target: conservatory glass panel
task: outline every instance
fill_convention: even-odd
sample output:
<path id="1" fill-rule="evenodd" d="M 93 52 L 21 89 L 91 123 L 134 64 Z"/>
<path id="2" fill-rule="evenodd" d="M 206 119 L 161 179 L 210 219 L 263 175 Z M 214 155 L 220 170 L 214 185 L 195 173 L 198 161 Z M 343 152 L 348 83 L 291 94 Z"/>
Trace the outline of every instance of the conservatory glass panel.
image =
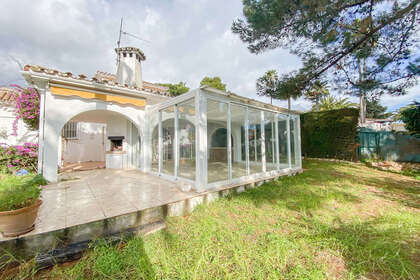
<path id="1" fill-rule="evenodd" d="M 245 139 L 246 117 L 246 108 L 242 106 L 231 104 L 230 108 L 231 110 L 231 123 L 232 145 L 232 178 L 236 178 L 248 175 L 247 174 L 246 165 L 246 150 Z"/>
<path id="2" fill-rule="evenodd" d="M 229 177 L 228 172 L 228 149 L 227 116 L 227 103 L 220 102 L 209 99 L 207 101 L 207 126 L 208 160 L 208 181 L 209 183 L 228 180 Z"/>
<path id="3" fill-rule="evenodd" d="M 290 115 L 289 119 L 290 121 L 290 139 L 291 157 L 291 163 L 292 167 L 296 165 L 295 150 L 296 145 L 295 144 L 295 129 L 296 119 L 293 117 L 295 116 Z"/>
<path id="4" fill-rule="evenodd" d="M 278 137 L 279 161 L 280 169 L 288 168 L 288 163 L 287 142 L 287 116 L 279 114 L 278 117 Z"/>
<path id="5" fill-rule="evenodd" d="M 154 172 L 158 172 L 159 158 L 159 112 L 155 112 L 151 114 L 151 120 L 150 120 L 152 131 L 152 142 L 151 140 L 152 147 L 151 170 Z"/>
<path id="6" fill-rule="evenodd" d="M 249 121 L 248 129 L 249 147 L 249 162 L 250 174 L 258 173 L 262 173 L 262 159 L 261 140 L 262 142 L 261 135 L 261 111 L 253 109 L 249 109 L 248 117 Z"/>
<path id="7" fill-rule="evenodd" d="M 299 145 L 298 140 L 298 119 L 296 115 L 292 115 L 291 118 L 292 122 L 291 123 L 291 145 L 293 142 L 293 147 L 291 156 L 292 158 L 292 167 L 297 167 L 299 164 L 299 153 L 298 149 Z M 293 134 L 292 132 L 293 130 Z"/>
<path id="8" fill-rule="evenodd" d="M 162 173 L 174 176 L 174 143 L 175 137 L 174 106 L 171 106 L 161 111 L 162 115 L 162 169 Z"/>
<path id="9" fill-rule="evenodd" d="M 195 180 L 196 163 L 195 161 L 196 157 L 195 146 L 196 142 L 195 135 L 195 108 L 194 99 L 192 99 L 179 104 L 178 105 L 178 125 L 179 131 L 178 135 L 179 139 L 179 165 L 178 176 L 184 178 L 188 179 Z"/>
<path id="10" fill-rule="evenodd" d="M 270 171 L 277 170 L 276 153 L 276 146 L 275 123 L 275 114 L 270 112 L 265 112 L 264 118 L 265 140 L 265 144 L 266 166 L 266 171 Z"/>

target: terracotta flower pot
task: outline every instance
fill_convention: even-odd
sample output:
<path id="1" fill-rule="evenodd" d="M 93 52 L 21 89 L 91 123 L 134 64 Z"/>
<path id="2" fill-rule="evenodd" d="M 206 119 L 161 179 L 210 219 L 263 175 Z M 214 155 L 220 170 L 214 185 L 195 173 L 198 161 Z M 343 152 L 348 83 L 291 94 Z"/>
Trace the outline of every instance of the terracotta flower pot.
<path id="1" fill-rule="evenodd" d="M 10 211 L 6 211 L 0 212 L 0 230 L 4 237 L 12 237 L 24 234 L 34 229 L 34 225 L 40 205 L 42 204 L 42 200 L 38 200 L 35 204 L 30 206 Z"/>

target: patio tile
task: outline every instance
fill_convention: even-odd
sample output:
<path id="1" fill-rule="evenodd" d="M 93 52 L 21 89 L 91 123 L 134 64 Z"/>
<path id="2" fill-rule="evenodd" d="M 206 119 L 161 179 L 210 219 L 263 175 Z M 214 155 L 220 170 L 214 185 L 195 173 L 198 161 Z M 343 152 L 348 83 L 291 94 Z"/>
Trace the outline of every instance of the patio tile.
<path id="1" fill-rule="evenodd" d="M 131 197 L 133 198 L 129 198 L 130 203 L 135 206 L 137 210 L 142 210 L 153 207 L 159 206 L 164 204 L 166 203 L 161 202 L 161 201 L 154 198 L 144 199 L 137 197 Z"/>
<path id="2" fill-rule="evenodd" d="M 26 235 L 29 235 L 62 229 L 68 227 L 81 225 L 87 223 L 103 220 L 109 217 L 124 215 L 159 206 L 172 202 L 188 198 L 197 195 L 193 192 L 182 192 L 176 182 L 172 182 L 137 170 L 121 170 L 99 169 L 98 170 L 75 172 L 71 176 L 66 174 L 67 177 L 76 177 L 80 179 L 73 181 L 66 181 L 48 185 L 42 188 L 41 197 L 43 203 L 40 208 L 36 222 L 35 230 Z"/>
<path id="3" fill-rule="evenodd" d="M 137 208 L 128 200 L 123 196 L 116 196 L 118 197 L 114 197 L 100 198 L 96 200 L 98 204 L 101 208 L 106 217 L 110 217 L 128 213 L 137 211 Z"/>
<path id="4" fill-rule="evenodd" d="M 82 208 L 82 209 L 78 208 L 68 211 L 67 210 L 66 221 L 66 227 L 68 227 L 81 224 L 99 220 L 103 219 L 107 218 L 106 217 L 103 213 L 102 209 L 99 206 L 95 205 L 90 205 L 92 206 Z"/>
<path id="5" fill-rule="evenodd" d="M 66 216 L 64 215 L 50 215 L 48 216 L 44 216 L 36 221 L 36 226 L 35 230 L 39 233 L 51 231 L 64 228 L 66 227 Z"/>
<path id="6" fill-rule="evenodd" d="M 138 209 L 129 202 L 125 202 L 125 204 L 119 204 L 115 205 L 103 206 L 102 209 L 105 214 L 105 215 L 107 218 L 121 215 L 130 213 L 138 211 L 136 210 Z"/>

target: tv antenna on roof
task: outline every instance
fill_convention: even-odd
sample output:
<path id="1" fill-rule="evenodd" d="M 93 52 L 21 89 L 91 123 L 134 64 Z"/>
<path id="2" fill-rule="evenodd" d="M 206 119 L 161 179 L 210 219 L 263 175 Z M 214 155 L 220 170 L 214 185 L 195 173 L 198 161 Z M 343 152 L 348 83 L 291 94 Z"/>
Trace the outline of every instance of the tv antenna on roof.
<path id="1" fill-rule="evenodd" d="M 129 36 L 138 40 L 140 40 L 147 43 L 151 43 L 150 41 L 140 38 L 140 37 L 133 34 L 129 33 L 125 31 L 123 31 L 123 18 L 121 18 L 120 25 L 119 35 L 117 43 L 117 46 L 118 50 L 120 48 L 121 40 L 121 36 L 124 35 Z M 117 62 L 117 66 L 120 61 L 120 56 L 118 53 Z"/>

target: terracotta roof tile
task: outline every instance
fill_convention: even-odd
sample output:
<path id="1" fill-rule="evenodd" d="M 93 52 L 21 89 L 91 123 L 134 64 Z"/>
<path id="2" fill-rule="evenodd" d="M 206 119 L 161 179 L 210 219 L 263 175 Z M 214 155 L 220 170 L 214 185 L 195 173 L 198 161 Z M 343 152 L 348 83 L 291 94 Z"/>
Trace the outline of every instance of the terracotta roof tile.
<path id="1" fill-rule="evenodd" d="M 1 87 L 0 90 L 0 102 L 3 103 L 7 103 L 9 104 L 14 103 L 14 97 L 16 93 L 17 93 L 15 89 L 11 88 Z"/>
<path id="2" fill-rule="evenodd" d="M 98 71 L 91 79 L 82 74 L 76 75 L 70 72 L 62 72 L 57 70 L 44 67 L 36 65 L 25 65 L 24 71 L 32 72 L 43 73 L 54 76 L 59 76 L 63 78 L 67 78 L 72 79 L 89 81 L 102 84 L 106 84 L 118 87 L 124 88 L 128 88 L 136 90 L 141 90 L 149 92 L 154 94 L 171 97 L 171 95 L 169 92 L 167 87 L 160 86 L 155 84 L 143 81 L 143 88 L 133 87 L 126 85 L 122 85 L 117 82 L 115 75 L 105 72 Z"/>

